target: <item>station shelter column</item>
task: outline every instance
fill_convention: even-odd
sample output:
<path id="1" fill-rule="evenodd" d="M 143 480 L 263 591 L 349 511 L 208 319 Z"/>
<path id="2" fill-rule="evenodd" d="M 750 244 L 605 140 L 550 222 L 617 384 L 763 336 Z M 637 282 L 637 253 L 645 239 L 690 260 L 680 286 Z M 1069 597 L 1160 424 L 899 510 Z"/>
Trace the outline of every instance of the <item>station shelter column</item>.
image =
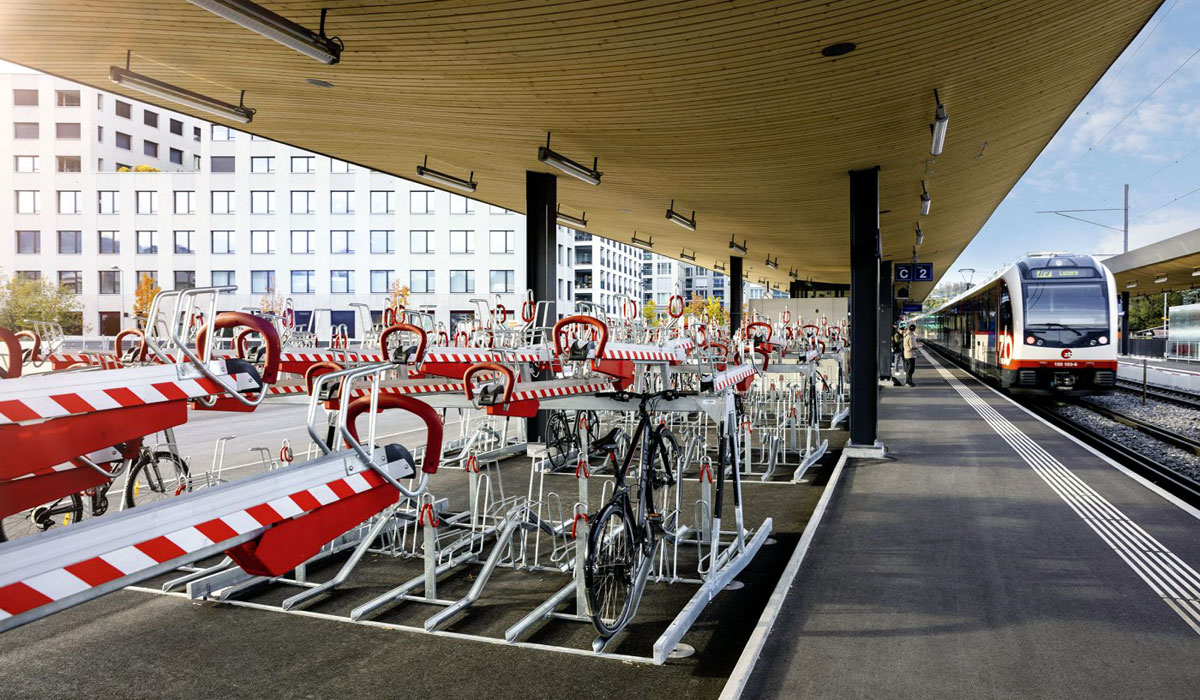
<path id="1" fill-rule="evenodd" d="M 891 353 L 891 326 L 894 321 L 893 304 L 892 261 L 881 261 L 879 266 L 878 305 L 878 336 L 877 340 L 878 354 L 878 367 L 880 379 L 890 377 L 892 360 Z"/>
<path id="2" fill-rule="evenodd" d="M 1119 302 L 1119 310 L 1120 314 L 1118 327 L 1119 337 L 1118 352 L 1122 355 L 1128 355 L 1130 346 L 1129 331 L 1129 321 L 1130 293 L 1126 291 L 1120 293 Z"/>
<path id="3" fill-rule="evenodd" d="M 879 375 L 878 361 L 880 254 L 879 208 L 879 167 L 849 171 L 850 227 L 850 329 L 851 351 L 850 372 L 851 390 L 849 423 L 850 447 L 871 449 L 881 447 L 877 442 Z"/>
<path id="4" fill-rule="evenodd" d="M 743 276 L 743 261 L 742 257 L 731 255 L 729 265 L 729 287 L 728 292 L 729 298 L 730 340 L 740 328 L 742 321 L 742 312 L 744 281 Z"/>
<path id="5" fill-rule="evenodd" d="M 557 179 L 554 175 L 542 172 L 526 171 L 526 282 L 536 301 L 550 302 L 545 317 L 534 321 L 552 326 L 558 318 L 556 306 L 557 288 L 556 248 L 557 242 Z M 544 411 L 539 411 L 537 416 L 527 420 L 527 435 L 530 442 L 541 441 L 549 415 Z M 553 373 L 548 369 L 534 374 L 533 379 L 553 379 Z"/>

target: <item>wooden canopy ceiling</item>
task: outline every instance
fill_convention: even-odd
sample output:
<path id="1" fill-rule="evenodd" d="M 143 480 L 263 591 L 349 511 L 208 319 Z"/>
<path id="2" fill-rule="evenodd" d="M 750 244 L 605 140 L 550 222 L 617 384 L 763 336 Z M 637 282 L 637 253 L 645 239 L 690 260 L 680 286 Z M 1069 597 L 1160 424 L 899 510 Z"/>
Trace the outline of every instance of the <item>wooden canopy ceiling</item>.
<path id="1" fill-rule="evenodd" d="M 240 90 L 257 113 L 247 131 L 407 178 L 428 154 L 430 167 L 455 174 L 476 173 L 479 199 L 522 212 L 525 170 L 546 170 L 535 155 L 551 131 L 555 150 L 583 163 L 598 155 L 604 182 L 598 187 L 560 176 L 558 200 L 566 213 L 586 212 L 591 232 L 617 240 L 653 237 L 654 251 L 677 258 L 684 247 L 705 267 L 728 257 L 730 235 L 748 241 L 747 273 L 787 288 L 789 267 L 818 282 L 848 281 L 848 169 L 881 166 L 881 222 L 884 258 L 910 260 L 918 221 L 925 234 L 919 257 L 943 274 L 1055 132 L 1158 7 L 1162 0 L 937 0 L 911 1 L 585 0 L 461 0 L 388 2 L 359 0 L 262 0 L 264 6 L 315 30 L 322 7 L 330 9 L 326 29 L 346 44 L 340 65 L 325 66 L 181 0 L 6 0 L 0 22 L 0 55 L 11 61 L 138 99 L 146 97 L 110 84 L 107 71 L 133 51 L 132 70 L 236 104 Z M 951 116 L 945 150 L 936 160 L 929 156 L 935 87 Z M 698 230 L 691 233 L 664 218 L 672 198 L 678 211 L 696 211 Z M 858 49 L 839 58 L 824 57 L 822 47 L 852 41 Z M 922 179 L 933 199 L 930 216 L 918 216 Z M 779 255 L 778 271 L 764 265 L 767 255 Z M 331 82 L 332 90 L 310 85 L 307 77 Z"/>
<path id="2" fill-rule="evenodd" d="M 1135 296 L 1192 289 L 1200 286 L 1200 229 L 1196 229 L 1107 259 L 1103 262 L 1113 273 L 1118 292 L 1127 292 Z"/>

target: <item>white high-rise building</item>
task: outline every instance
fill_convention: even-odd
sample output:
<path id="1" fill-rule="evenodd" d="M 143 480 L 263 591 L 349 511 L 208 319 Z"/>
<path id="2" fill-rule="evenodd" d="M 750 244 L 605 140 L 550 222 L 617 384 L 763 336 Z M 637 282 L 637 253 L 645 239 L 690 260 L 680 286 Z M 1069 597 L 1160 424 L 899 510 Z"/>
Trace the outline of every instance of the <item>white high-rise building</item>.
<path id="1" fill-rule="evenodd" d="M 689 298 L 684 293 L 684 268 L 689 266 L 682 262 L 644 250 L 641 255 L 642 261 L 642 302 L 653 300 L 658 310 L 663 313 L 667 312 L 671 296 L 682 296 L 685 301 Z"/>
<path id="2" fill-rule="evenodd" d="M 560 227 L 559 232 L 560 240 L 566 235 L 573 234 L 575 250 L 574 272 L 575 302 L 595 304 L 609 315 L 621 315 L 623 300 L 641 301 L 642 297 L 642 250 L 631 245 Z"/>
<path id="3" fill-rule="evenodd" d="M 332 310 L 318 316 L 323 334 L 331 323 L 347 325 L 354 336 L 358 321 L 349 304 L 366 303 L 377 313 L 383 309 L 394 284 L 408 287 L 410 308 L 427 307 L 446 325 L 474 316 L 474 298 L 503 303 L 512 315 L 518 313 L 526 291 L 525 217 L 470 199 L 35 72 L 0 74 L 0 128 L 12 128 L 12 139 L 0 139 L 0 193 L 0 217 L 11 229 L 0 234 L 0 278 L 9 274 L 46 279 L 71 287 L 80 297 L 84 333 L 110 335 L 132 324 L 130 304 L 139 279 L 148 274 L 164 289 L 233 284 L 239 288 L 221 308 L 257 307 L 267 293 L 293 298 L 301 324 L 315 308 Z M 575 235 L 559 230 L 557 313 L 573 314 Z M 135 172 L 137 166 L 149 166 L 162 172 Z"/>

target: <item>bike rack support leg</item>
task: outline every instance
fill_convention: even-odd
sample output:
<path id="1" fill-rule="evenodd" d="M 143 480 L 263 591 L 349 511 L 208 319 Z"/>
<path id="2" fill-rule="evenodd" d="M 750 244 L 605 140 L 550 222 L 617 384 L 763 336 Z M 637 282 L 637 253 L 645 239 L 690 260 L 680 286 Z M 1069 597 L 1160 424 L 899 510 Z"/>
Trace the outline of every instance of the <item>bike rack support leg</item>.
<path id="1" fill-rule="evenodd" d="M 505 633 L 505 638 L 507 642 L 511 643 L 520 641 L 532 633 L 534 626 L 539 624 L 552 617 L 556 608 L 570 598 L 575 593 L 577 584 L 573 580 L 560 589 L 553 595 L 511 627 Z"/>
<path id="2" fill-rule="evenodd" d="M 513 534 L 521 524 L 519 521 L 513 520 L 506 524 L 494 543 L 492 550 L 482 569 L 467 595 L 450 606 L 427 619 L 424 623 L 425 631 L 433 631 L 444 626 L 459 613 L 464 611 L 479 600 L 486 585 L 497 566 L 502 555 L 512 538 Z"/>
<path id="3" fill-rule="evenodd" d="M 363 539 L 358 543 L 349 559 L 345 562 L 334 578 L 317 586 L 300 592 L 284 600 L 281 606 L 283 610 L 290 610 L 306 602 L 331 590 L 345 581 L 389 521 L 391 516 L 382 516 L 377 519 Z M 303 564 L 297 570 L 299 580 L 304 582 Z"/>

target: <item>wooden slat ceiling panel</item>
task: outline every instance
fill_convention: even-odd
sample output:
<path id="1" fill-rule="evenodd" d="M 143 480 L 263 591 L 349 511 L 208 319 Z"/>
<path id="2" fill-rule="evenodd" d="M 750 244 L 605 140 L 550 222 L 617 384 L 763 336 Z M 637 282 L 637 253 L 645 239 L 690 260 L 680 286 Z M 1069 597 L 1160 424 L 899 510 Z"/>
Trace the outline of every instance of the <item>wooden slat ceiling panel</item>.
<path id="1" fill-rule="evenodd" d="M 964 0 L 799 2 L 732 0 L 554 0 L 363 2 L 328 0 L 265 1 L 268 8 L 315 29 L 322 6 L 330 9 L 327 30 L 347 44 L 340 65 L 324 66 L 180 0 L 7 0 L 0 21 L 0 57 L 115 92 L 106 71 L 133 50 L 133 70 L 232 102 L 243 88 L 258 113 L 249 131 L 406 178 L 427 153 L 432 167 L 454 173 L 476 172 L 481 200 L 522 212 L 525 169 L 541 169 L 535 151 L 551 130 L 555 150 L 584 163 L 599 155 L 604 184 L 596 188 L 562 176 L 558 195 L 565 212 L 587 211 L 591 231 L 617 240 L 653 236 L 656 252 L 676 257 L 685 245 L 706 266 L 727 258 L 730 234 L 749 240 L 746 272 L 786 287 L 789 266 L 817 281 L 848 280 L 847 169 L 881 166 L 881 219 L 885 258 L 908 260 L 918 219 L 926 235 L 920 259 L 934 262 L 939 274 L 950 265 L 1066 118 L 1160 4 L 1160 0 Z M 935 86 L 951 114 L 946 150 L 934 163 L 928 155 Z M 663 215 L 672 198 L 681 212 L 696 210 L 700 229 L 693 234 L 668 222 Z M 820 55 L 820 48 L 843 40 L 857 43 L 857 51 L 834 60 Z M 921 179 L 934 197 L 930 217 L 918 217 Z M 332 91 L 309 86 L 310 76 L 336 84 Z M 779 255 L 779 271 L 764 266 L 766 254 Z"/>

